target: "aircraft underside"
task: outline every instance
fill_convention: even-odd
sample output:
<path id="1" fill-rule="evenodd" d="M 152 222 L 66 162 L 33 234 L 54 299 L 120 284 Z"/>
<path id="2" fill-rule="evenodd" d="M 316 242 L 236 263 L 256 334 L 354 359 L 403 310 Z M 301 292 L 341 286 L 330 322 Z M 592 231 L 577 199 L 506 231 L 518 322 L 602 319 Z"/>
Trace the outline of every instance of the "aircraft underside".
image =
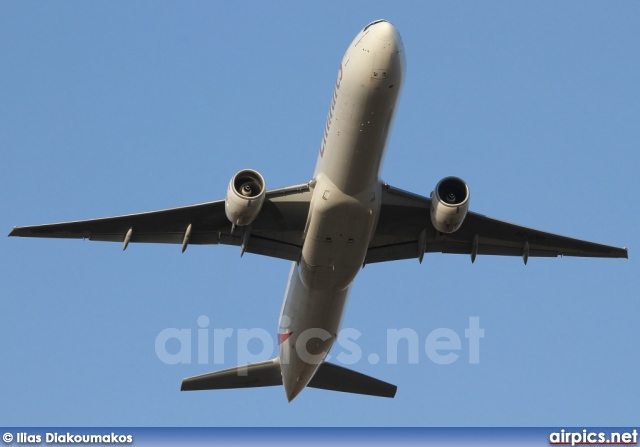
<path id="1" fill-rule="evenodd" d="M 425 253 L 451 253 L 468 255 L 473 263 L 478 255 L 520 256 L 526 265 L 529 258 L 567 256 L 627 258 L 627 249 L 578 240 L 508 223 L 469 211 L 470 190 L 467 184 L 457 177 L 447 177 L 438 182 L 429 198 L 402 190 L 380 181 L 380 172 L 404 76 L 406 54 L 398 30 L 388 21 L 380 20 L 371 23 L 358 33 L 341 61 L 313 177 L 308 182 L 267 191 L 265 179 L 256 171 L 244 168 L 231 178 L 224 200 L 143 213 L 71 222 L 14 228 L 9 236 L 89 239 L 122 243 L 123 251 L 132 243 L 170 243 L 180 245 L 183 253 L 190 245 L 234 245 L 240 247 L 240 254 L 251 253 L 291 261 L 292 265 L 278 325 L 278 358 L 184 379 L 181 390 L 206 390 L 283 385 L 289 402 L 307 386 L 330 390 L 394 398 L 396 386 L 325 361 L 340 329 L 351 284 L 359 271 L 366 264 L 406 259 L 422 260 Z"/>

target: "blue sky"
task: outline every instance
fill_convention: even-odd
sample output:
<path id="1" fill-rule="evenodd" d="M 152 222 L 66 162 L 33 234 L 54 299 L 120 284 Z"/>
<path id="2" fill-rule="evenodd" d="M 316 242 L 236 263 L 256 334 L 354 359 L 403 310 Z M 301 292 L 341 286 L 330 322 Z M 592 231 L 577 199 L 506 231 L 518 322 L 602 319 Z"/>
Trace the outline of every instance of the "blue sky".
<path id="1" fill-rule="evenodd" d="M 192 246 L 182 255 L 179 246 L 131 245 L 124 254 L 119 244 L 68 240 L 0 239 L 0 352 L 2 356 L 0 424 L 29 426 L 84 425 L 153 426 L 527 426 L 638 425 L 640 312 L 638 260 L 640 101 L 640 5 L 636 2 L 316 2 L 141 2 L 3 2 L 0 8 L 0 187 L 0 228 L 99 217 L 166 208 L 223 198 L 230 176 L 246 166 L 259 170 L 272 188 L 306 181 L 312 174 L 339 63 L 348 44 L 365 24 L 384 17 L 399 27 L 407 54 L 407 75 L 383 172 L 385 182 L 426 196 L 443 176 L 458 175 L 471 185 L 471 210 L 531 227 L 630 249 L 630 260 L 573 259 L 531 259 L 526 267 L 519 258 L 479 257 L 473 266 L 467 256 L 427 255 L 421 266 L 416 260 L 367 266 L 355 280 L 343 326 L 358 332 L 362 359 L 349 367 L 399 385 L 393 400 L 306 389 L 289 405 L 281 388 L 180 393 L 181 378 L 236 365 L 241 332 L 257 328 L 274 334 L 290 263 L 248 254 L 241 259 L 237 248 Z M 191 364 L 165 364 L 156 353 L 156 337 L 169 328 L 192 331 Z M 222 364 L 197 364 L 199 317 L 205 315 L 211 347 L 216 330 L 233 329 Z M 447 366 L 434 363 L 423 348 L 429 334 L 442 327 L 460 335 L 459 359 Z M 419 337 L 418 363 L 410 363 L 406 345 L 395 365 L 387 362 L 387 330 L 408 328 Z M 485 331 L 478 364 L 469 364 L 469 345 L 463 334 L 473 316 Z M 181 348 L 174 339 L 165 349 L 175 353 Z M 263 347 L 254 340 L 248 348 L 258 354 Z M 368 354 L 377 354 L 381 360 L 371 365 Z"/>

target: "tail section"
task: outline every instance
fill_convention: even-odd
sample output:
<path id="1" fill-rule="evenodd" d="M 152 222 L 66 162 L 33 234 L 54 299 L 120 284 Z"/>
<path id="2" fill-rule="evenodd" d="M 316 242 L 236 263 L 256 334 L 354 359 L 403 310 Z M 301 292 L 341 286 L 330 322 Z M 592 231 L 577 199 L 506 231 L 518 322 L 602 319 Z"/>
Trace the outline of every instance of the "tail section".
<path id="1" fill-rule="evenodd" d="M 326 362 L 321 365 L 308 385 L 310 387 L 328 390 L 367 395 L 382 397 L 393 398 L 397 390 L 397 386 L 346 368 Z"/>
<path id="2" fill-rule="evenodd" d="M 184 379 L 181 386 L 181 391 L 229 389 L 283 385 L 279 358 L 266 361 L 232 368 Z M 391 384 L 337 365 L 325 362 L 320 366 L 308 385 L 310 387 L 328 390 L 390 398 L 395 396 L 397 387 Z"/>
<path id="3" fill-rule="evenodd" d="M 227 369 L 202 375 L 187 378 L 182 381 L 181 391 L 204 390 L 233 389 L 239 388 L 273 386 L 282 385 L 282 381 L 279 358 L 266 361 Z"/>

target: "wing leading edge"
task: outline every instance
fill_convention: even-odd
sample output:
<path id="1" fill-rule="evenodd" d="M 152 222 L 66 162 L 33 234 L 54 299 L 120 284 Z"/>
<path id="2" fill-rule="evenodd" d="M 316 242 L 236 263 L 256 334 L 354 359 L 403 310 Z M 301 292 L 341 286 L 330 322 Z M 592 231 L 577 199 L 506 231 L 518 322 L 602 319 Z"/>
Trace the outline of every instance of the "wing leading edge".
<path id="1" fill-rule="evenodd" d="M 432 225 L 430 219 L 430 199 L 384 184 L 383 189 L 381 210 L 377 227 L 365 259 L 365 263 L 372 263 L 414 258 L 421 259 L 423 254 L 433 252 L 459 254 L 469 254 L 474 261 L 477 255 L 493 255 L 522 256 L 525 261 L 530 257 L 547 257 L 568 256 L 587 257 L 628 258 L 627 249 L 599 244 L 541 231 L 513 224 L 475 213 L 469 212 L 462 225 L 456 232 L 449 234 L 439 233 Z"/>
<path id="2" fill-rule="evenodd" d="M 249 228 L 249 234 L 245 235 L 245 229 L 237 228 L 231 233 L 231 225 L 225 214 L 225 204 L 222 200 L 156 211 L 103 218 L 69 222 L 21 227 L 14 227 L 9 236 L 30 237 L 87 239 L 97 241 L 121 242 L 124 250 L 129 243 L 161 243 L 182 244 L 184 250 L 187 244 L 207 244 L 246 245 L 246 251 L 253 253 L 289 260 L 298 260 L 303 240 L 302 236 L 307 219 L 311 194 L 308 183 L 267 191 L 264 204 L 259 215 Z"/>

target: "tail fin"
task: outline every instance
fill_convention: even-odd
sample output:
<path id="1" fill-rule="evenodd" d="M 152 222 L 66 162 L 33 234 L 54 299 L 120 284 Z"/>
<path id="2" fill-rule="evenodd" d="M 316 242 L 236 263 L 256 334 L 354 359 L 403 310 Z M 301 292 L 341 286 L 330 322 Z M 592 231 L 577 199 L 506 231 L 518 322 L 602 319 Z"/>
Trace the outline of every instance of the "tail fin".
<path id="1" fill-rule="evenodd" d="M 228 389 L 282 385 L 282 379 L 279 358 L 266 361 L 232 368 L 184 379 L 181 386 L 181 391 Z M 393 398 L 396 393 L 397 387 L 391 384 L 337 365 L 326 363 L 321 364 L 308 386 L 321 389 L 374 396 Z"/>

